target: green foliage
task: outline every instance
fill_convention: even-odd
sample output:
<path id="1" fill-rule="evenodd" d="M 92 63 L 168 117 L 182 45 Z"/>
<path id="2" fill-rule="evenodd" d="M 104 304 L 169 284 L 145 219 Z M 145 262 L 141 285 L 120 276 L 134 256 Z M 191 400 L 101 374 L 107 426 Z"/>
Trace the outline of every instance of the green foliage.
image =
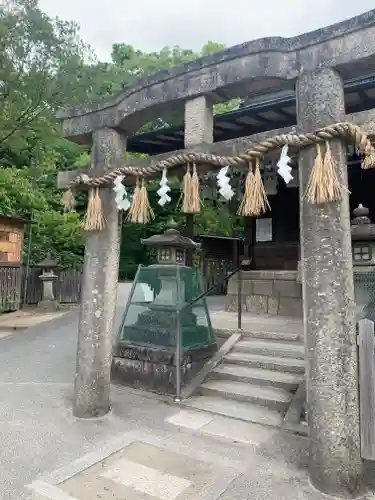
<path id="1" fill-rule="evenodd" d="M 158 52 L 142 52 L 125 43 L 113 44 L 111 62 L 104 63 L 97 60 L 90 49 L 79 36 L 79 27 L 74 23 L 51 18 L 41 11 L 37 0 L 4 0 L 0 6 L 0 214 L 11 216 L 32 218 L 34 223 L 26 238 L 25 253 L 30 241 L 31 263 L 36 263 L 50 253 L 65 267 L 75 267 L 83 264 L 84 238 L 81 227 L 88 194 L 80 193 L 75 213 L 63 214 L 60 203 L 61 194 L 56 185 L 58 171 L 86 167 L 90 161 L 90 151 L 62 138 L 59 125 L 55 117 L 58 108 L 102 99 L 120 92 L 124 87 L 161 69 L 166 69 L 224 49 L 223 45 L 208 41 L 198 53 L 177 46 L 164 48 Z M 150 199 L 157 215 L 153 223 L 145 227 L 124 222 L 121 254 L 120 275 L 132 278 L 138 264 L 152 262 L 154 255 L 140 244 L 140 239 L 164 230 L 172 215 L 183 229 L 184 218 L 178 205 L 180 194 L 178 188 L 173 191 L 171 204 L 164 208 L 158 206 L 156 192 L 158 185 L 151 182 Z M 225 209 L 208 205 L 196 219 L 196 233 L 231 235 L 235 222 Z M 140 132 L 181 123 L 182 117 L 176 114 L 144 125 Z M 215 114 L 239 107 L 239 100 L 215 105 Z M 138 158 L 146 155 L 128 154 L 128 158 Z"/>
<path id="2" fill-rule="evenodd" d="M 79 268 L 83 262 L 84 246 L 84 240 L 81 217 L 76 213 L 61 213 L 51 210 L 37 214 L 31 237 L 32 241 L 31 263 L 37 263 L 49 253 L 58 260 L 62 268 Z"/>
<path id="3" fill-rule="evenodd" d="M 78 37 L 78 29 L 75 24 L 56 19 L 52 20 L 39 9 L 37 0 L 8 0 L 0 6 L 0 81 L 6 82 L 7 94 L 0 97 L 0 156 L 2 165 L 28 165 L 37 148 L 43 149 L 60 138 L 60 132 L 55 117 L 56 110 L 60 107 L 86 99 L 86 89 L 77 81 L 76 74 L 83 63 L 84 58 L 89 58 L 90 54 L 86 46 Z"/>
<path id="4" fill-rule="evenodd" d="M 31 263 L 37 263 L 49 253 L 58 258 L 63 267 L 74 267 L 82 263 L 83 249 L 83 237 L 81 229 L 81 218 L 79 214 L 75 213 L 64 214 L 51 203 L 48 187 L 51 180 L 50 176 L 45 173 L 45 169 L 40 168 L 38 172 L 40 178 L 34 179 L 30 174 L 30 169 L 0 169 L 0 199 L 1 213 L 6 216 L 21 217 L 33 220 L 31 231 L 32 242 Z M 30 232 L 27 230 L 24 251 L 27 251 Z"/>
<path id="5" fill-rule="evenodd" d="M 29 218 L 33 211 L 42 212 L 48 208 L 47 200 L 37 187 L 34 187 L 32 180 L 28 174 L 28 170 L 17 169 L 0 169 L 0 195 L 1 211 L 2 215 Z"/>

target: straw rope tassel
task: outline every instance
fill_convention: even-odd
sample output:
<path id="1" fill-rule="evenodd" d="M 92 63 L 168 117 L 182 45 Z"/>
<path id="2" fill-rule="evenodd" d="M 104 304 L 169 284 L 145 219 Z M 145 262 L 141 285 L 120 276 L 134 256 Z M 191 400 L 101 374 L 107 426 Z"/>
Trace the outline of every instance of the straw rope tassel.
<path id="1" fill-rule="evenodd" d="M 253 183 L 253 189 L 250 202 L 250 216 L 258 216 L 266 212 L 270 207 L 265 189 L 261 175 L 260 168 L 260 162 L 257 158 L 255 168 Z"/>
<path id="2" fill-rule="evenodd" d="M 185 213 L 191 213 L 191 209 L 192 189 L 192 177 L 189 164 L 187 164 L 187 167 L 186 172 L 183 178 L 183 195 L 182 212 Z"/>
<path id="3" fill-rule="evenodd" d="M 131 222 L 136 223 L 138 222 L 138 218 L 140 202 L 140 189 L 139 178 L 136 178 L 136 183 L 133 194 L 131 205 L 128 212 L 126 220 Z"/>
<path id="4" fill-rule="evenodd" d="M 323 170 L 324 176 L 321 181 L 326 190 L 326 202 L 330 202 L 337 201 L 341 200 L 345 191 L 344 187 L 341 183 L 337 171 L 337 164 L 331 150 L 330 144 L 327 140 L 326 145 L 326 150 L 323 162 Z"/>
<path id="5" fill-rule="evenodd" d="M 304 196 L 305 200 L 309 203 L 314 204 L 319 204 L 324 203 L 325 193 L 324 189 L 321 183 L 321 179 L 323 174 L 323 160 L 321 148 L 321 144 L 317 144 L 316 147 L 317 154 L 310 174 L 306 189 Z"/>
<path id="6" fill-rule="evenodd" d="M 249 168 L 248 173 L 246 177 L 245 184 L 245 188 L 243 198 L 239 207 L 237 214 L 243 216 L 250 216 L 250 208 L 251 200 L 254 178 L 252 163 L 249 161 Z"/>
<path id="7" fill-rule="evenodd" d="M 304 197 L 309 204 L 322 204 L 340 200 L 342 197 L 344 189 L 340 182 L 337 172 L 337 166 L 332 154 L 330 145 L 327 140 L 326 145 L 326 151 L 323 159 L 323 157 L 320 144 L 317 144 L 317 154 L 309 179 Z"/>
<path id="8" fill-rule="evenodd" d="M 154 212 L 149 202 L 147 189 L 146 187 L 144 178 L 142 178 L 141 186 L 139 193 L 139 209 L 138 213 L 137 222 L 141 224 L 145 224 L 148 223 L 155 218 Z"/>
<path id="9" fill-rule="evenodd" d="M 197 171 L 196 165 L 194 162 L 193 167 L 193 172 L 191 178 L 191 202 L 190 209 L 191 213 L 199 213 L 201 208 L 200 191 L 200 184 L 199 177 Z"/>
<path id="10" fill-rule="evenodd" d="M 85 231 L 101 231 L 105 226 L 105 218 L 102 209 L 101 199 L 100 197 L 99 188 L 95 187 L 89 191 L 89 197 L 88 202 L 87 209 L 84 222 L 84 227 Z"/>
<path id="11" fill-rule="evenodd" d="M 61 202 L 62 205 L 65 212 L 69 212 L 74 210 L 75 204 L 75 197 L 73 191 L 69 187 L 69 189 L 65 191 L 62 197 Z"/>

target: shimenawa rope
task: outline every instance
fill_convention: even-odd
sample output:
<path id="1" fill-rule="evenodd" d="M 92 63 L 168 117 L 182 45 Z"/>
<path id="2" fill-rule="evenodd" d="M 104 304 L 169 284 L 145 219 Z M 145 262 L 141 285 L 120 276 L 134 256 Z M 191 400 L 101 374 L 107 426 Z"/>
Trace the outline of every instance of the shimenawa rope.
<path id="1" fill-rule="evenodd" d="M 133 202 L 128 219 L 134 222 L 145 223 L 152 219 L 154 215 L 148 201 L 144 178 L 172 167 L 184 164 L 188 165 L 183 187 L 184 199 L 182 211 L 186 213 L 196 213 L 200 211 L 199 186 L 196 164 L 202 163 L 223 167 L 228 165 L 237 167 L 248 165 L 249 171 L 245 184 L 245 192 L 238 213 L 242 215 L 258 216 L 270 208 L 261 177 L 259 166 L 259 160 L 268 153 L 282 146 L 286 145 L 301 148 L 317 144 L 317 156 L 311 172 L 309 182 L 306 190 L 305 197 L 308 202 L 318 204 L 336 201 L 342 197 L 344 191 L 337 176 L 335 161 L 328 141 L 339 138 L 353 142 L 365 156 L 361 167 L 365 169 L 375 167 L 375 152 L 367 135 L 363 133 L 359 127 L 347 122 L 327 126 L 312 133 L 302 134 L 280 134 L 255 144 L 243 153 L 233 156 L 220 156 L 212 154 L 195 152 L 176 154 L 155 164 L 142 168 L 138 168 L 126 165 L 98 177 L 91 178 L 87 175 L 78 176 L 69 184 L 69 188 L 64 197 L 64 209 L 70 209 L 74 204 L 73 189 L 79 186 L 86 186 L 96 194 L 89 197 L 85 226 L 87 230 L 101 230 L 103 226 L 103 219 L 99 213 L 100 204 L 98 198 L 100 196 L 98 188 L 110 185 L 120 175 L 137 176 L 138 180 L 133 198 Z M 139 201 L 140 189 L 142 193 L 142 202 L 139 209 Z M 321 147 L 325 142 L 325 153 L 323 157 Z M 97 217 L 97 221 L 91 220 L 90 215 Z M 255 160 L 255 169 L 253 172 L 253 164 Z M 190 165 L 194 165 L 191 173 Z M 141 185 L 138 179 L 143 179 Z M 93 202 L 95 207 L 90 207 Z"/>

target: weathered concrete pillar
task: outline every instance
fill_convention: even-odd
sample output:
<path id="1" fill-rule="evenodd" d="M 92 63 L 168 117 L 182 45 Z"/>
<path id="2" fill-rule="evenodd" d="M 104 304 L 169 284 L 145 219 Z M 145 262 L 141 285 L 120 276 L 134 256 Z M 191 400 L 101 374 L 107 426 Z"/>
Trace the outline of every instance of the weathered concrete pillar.
<path id="1" fill-rule="evenodd" d="M 110 408 L 110 376 L 112 341 L 113 337 L 112 330 L 116 305 L 121 225 L 111 186 L 100 190 L 103 211 L 106 221 L 106 226 L 101 232 L 87 233 L 84 262 L 83 281 L 81 295 L 81 308 L 79 324 L 77 356 L 77 365 L 75 379 L 74 416 L 82 418 L 96 417 L 106 414 Z M 117 131 L 110 129 L 101 129 L 93 133 L 92 165 L 90 170 L 98 175 L 124 164 L 125 140 Z"/>
<path id="2" fill-rule="evenodd" d="M 306 373 L 308 418 L 310 437 L 310 457 L 309 470 L 312 484 L 324 493 L 346 498 L 354 497 L 359 489 L 362 473 L 362 464 L 360 453 L 358 382 L 358 363 L 356 343 L 354 297 L 350 225 L 349 196 L 345 195 L 342 201 L 319 206 L 307 204 L 303 197 L 316 153 L 315 147 L 302 149 L 299 158 L 301 249 L 304 309 L 304 324 L 307 365 Z M 298 124 L 300 129 L 307 132 L 345 119 L 343 83 L 341 77 L 332 69 L 323 69 L 301 75 L 296 87 Z M 339 139 L 332 142 L 332 150 L 338 164 L 338 173 L 343 185 L 347 187 L 347 170 L 345 147 Z"/>
<path id="3" fill-rule="evenodd" d="M 184 120 L 185 124 L 184 137 L 184 142 L 185 148 L 194 148 L 213 143 L 213 107 L 212 102 L 207 96 L 200 96 L 185 102 L 185 113 Z M 186 228 L 185 235 L 192 239 L 194 238 L 194 214 L 186 214 Z M 192 251 L 188 251 L 187 256 L 187 265 L 192 267 Z"/>

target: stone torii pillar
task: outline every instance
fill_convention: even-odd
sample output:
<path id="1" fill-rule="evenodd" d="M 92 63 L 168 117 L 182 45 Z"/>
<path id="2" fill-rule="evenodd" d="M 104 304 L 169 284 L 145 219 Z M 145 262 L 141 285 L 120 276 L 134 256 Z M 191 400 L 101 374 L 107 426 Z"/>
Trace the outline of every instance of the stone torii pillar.
<path id="1" fill-rule="evenodd" d="M 316 148 L 312 147 L 302 149 L 299 157 L 301 249 L 305 340 L 307 362 L 306 373 L 310 455 L 309 471 L 312 484 L 325 493 L 336 496 L 352 498 L 358 489 L 362 474 L 362 463 L 360 451 L 358 380 L 358 361 L 357 352 L 350 223 L 349 194 L 345 195 L 341 201 L 320 206 L 308 204 L 303 197 L 316 154 Z M 301 74 L 297 83 L 297 117 L 300 130 L 306 133 L 345 119 L 344 93 L 342 78 L 334 70 L 327 68 Z M 338 164 L 338 174 L 344 188 L 348 186 L 347 175 L 346 152 L 343 142 L 336 140 L 332 142 L 332 151 Z"/>
<path id="2" fill-rule="evenodd" d="M 79 323 L 76 372 L 75 377 L 75 389 L 73 413 L 76 417 L 87 418 L 102 416 L 110 410 L 110 377 L 112 342 L 112 328 L 116 305 L 121 228 L 119 216 L 111 186 L 99 189 L 106 224 L 102 231 L 87 233 L 82 284 L 80 318 Z M 92 151 L 92 162 L 88 174 L 94 176 L 124 165 L 125 161 L 125 139 L 115 129 L 103 128 L 92 133 L 93 146 Z"/>
<path id="3" fill-rule="evenodd" d="M 185 148 L 190 149 L 200 148 L 205 151 L 205 145 L 209 145 L 213 143 L 213 128 L 214 124 L 213 115 L 213 104 L 209 97 L 203 95 L 186 101 L 185 106 L 184 120 L 185 124 L 184 133 L 184 142 Z M 186 214 L 186 236 L 194 240 L 194 214 Z M 192 267 L 192 251 L 189 251 L 187 257 L 187 265 Z"/>

